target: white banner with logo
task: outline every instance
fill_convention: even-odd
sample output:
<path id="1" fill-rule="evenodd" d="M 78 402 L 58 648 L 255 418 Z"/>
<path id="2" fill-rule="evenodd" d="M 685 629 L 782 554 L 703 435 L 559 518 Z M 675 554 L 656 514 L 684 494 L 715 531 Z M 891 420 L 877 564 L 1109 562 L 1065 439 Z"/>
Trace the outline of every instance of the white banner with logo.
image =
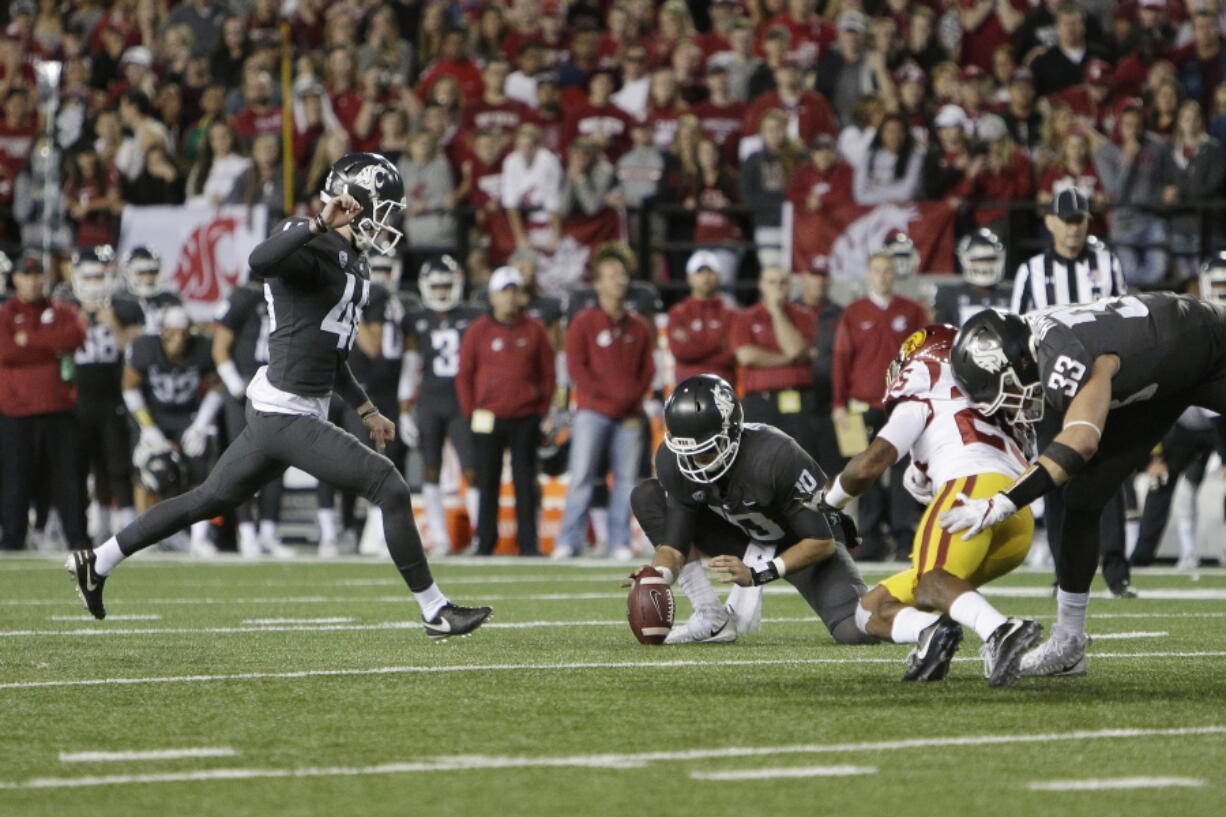
<path id="1" fill-rule="evenodd" d="M 201 322 L 213 321 L 217 304 L 228 296 L 231 290 L 246 281 L 248 274 L 247 260 L 254 247 L 267 236 L 267 209 L 263 206 L 228 205 L 223 207 L 149 206 L 127 206 L 123 210 L 118 250 L 120 259 L 132 247 L 142 245 L 156 250 L 161 257 L 163 286 L 180 294 L 194 321 Z"/>

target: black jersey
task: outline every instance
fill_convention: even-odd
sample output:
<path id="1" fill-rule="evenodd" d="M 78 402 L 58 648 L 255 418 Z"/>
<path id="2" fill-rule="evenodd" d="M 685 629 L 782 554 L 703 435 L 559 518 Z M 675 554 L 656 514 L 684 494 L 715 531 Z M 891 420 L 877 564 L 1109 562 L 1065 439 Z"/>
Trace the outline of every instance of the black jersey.
<path id="1" fill-rule="evenodd" d="M 786 548 L 805 538 L 828 539 L 833 537 L 826 517 L 817 511 L 818 493 L 826 478 L 819 466 L 793 439 L 773 426 L 745 422 L 735 463 L 716 484 L 693 483 L 680 472 L 676 456 L 661 444 L 656 453 L 656 470 L 668 500 L 667 544 L 686 551 L 693 542 L 694 513 L 704 507 L 737 526 L 754 542 Z"/>
<path id="2" fill-rule="evenodd" d="M 142 394 L 156 426 L 178 428 L 194 414 L 199 407 L 203 394 L 205 379 L 214 369 L 209 339 L 201 335 L 191 334 L 188 339 L 184 352 L 177 360 L 172 361 L 166 356 L 161 337 L 146 335 L 134 339 L 127 352 L 127 365 L 142 375 Z"/>
<path id="3" fill-rule="evenodd" d="M 85 313 L 88 321 L 85 343 L 73 353 L 76 366 L 79 398 L 81 402 L 101 401 L 118 403 L 121 399 L 121 382 L 124 352 L 120 340 L 108 325 L 99 321 L 96 313 Z M 145 317 L 136 300 L 122 296 L 117 296 L 112 299 L 110 306 L 119 325 L 124 328 L 142 325 Z M 74 298 L 68 301 L 80 309 L 81 303 Z"/>
<path id="4" fill-rule="evenodd" d="M 960 327 L 972 316 L 988 308 L 998 308 L 1009 310 L 1012 299 L 1010 289 L 1002 285 L 988 290 L 965 283 L 955 285 L 938 287 L 935 300 L 935 321 Z"/>
<path id="5" fill-rule="evenodd" d="M 146 298 L 138 298 L 139 303 L 145 318 L 144 330 L 145 334 L 158 334 L 161 329 L 163 316 L 166 310 L 173 306 L 182 306 L 183 302 L 179 295 L 168 291 L 163 291 Z"/>
<path id="6" fill-rule="evenodd" d="M 359 316 L 370 295 L 369 267 L 365 254 L 356 250 L 349 240 L 334 231 L 314 237 L 279 262 L 254 273 L 263 279 L 270 320 L 268 380 L 276 389 L 306 397 L 327 397 L 332 392 L 338 367 L 346 361 L 356 336 Z M 308 218 L 290 217 L 278 224 L 273 231 L 308 230 Z"/>
<path id="7" fill-rule="evenodd" d="M 664 310 L 659 294 L 653 285 L 640 281 L 631 281 L 624 299 L 626 309 L 642 316 L 654 325 L 655 317 Z M 573 292 L 568 300 L 567 309 L 568 320 L 572 320 L 580 312 L 589 307 L 598 305 L 598 297 L 594 289 L 586 287 Z"/>
<path id="8" fill-rule="evenodd" d="M 404 349 L 404 319 L 407 312 L 399 298 L 382 285 L 371 283 L 369 302 L 363 311 L 361 322 L 381 325 L 380 352 L 375 358 L 368 357 L 358 344 L 351 350 L 350 365 L 355 377 L 368 393 L 379 392 L 395 394 L 399 378 Z"/>
<path id="9" fill-rule="evenodd" d="M 1112 382 L 1112 408 L 1180 393 L 1201 384 L 1223 355 L 1223 337 L 1226 333 L 1226 311 L 1190 296 L 1165 293 L 1110 298 L 1087 304 L 1052 307 L 1024 315 L 1034 334 L 1036 355 L 1047 404 L 1062 414 L 1088 378 L 1096 357 L 1107 354 L 1119 355 L 1121 365 Z"/>
<path id="10" fill-rule="evenodd" d="M 459 369 L 461 337 L 472 323 L 484 314 L 480 308 L 461 304 L 445 314 L 427 310 L 417 311 L 406 316 L 404 326 L 405 336 L 414 338 L 416 350 L 421 357 L 422 369 L 420 392 L 421 399 L 455 399 L 454 379 Z"/>
<path id="11" fill-rule="evenodd" d="M 243 378 L 249 381 L 260 367 L 269 362 L 269 339 L 270 329 L 267 305 L 262 286 L 257 283 L 248 283 L 233 290 L 217 312 L 217 322 L 235 334 L 230 351 L 230 356 Z"/>

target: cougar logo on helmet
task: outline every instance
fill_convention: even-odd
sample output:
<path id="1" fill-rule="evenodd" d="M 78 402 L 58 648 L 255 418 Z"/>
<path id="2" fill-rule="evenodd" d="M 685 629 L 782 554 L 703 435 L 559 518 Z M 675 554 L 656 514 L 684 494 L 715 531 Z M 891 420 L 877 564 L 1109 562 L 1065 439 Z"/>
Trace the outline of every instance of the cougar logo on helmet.
<path id="1" fill-rule="evenodd" d="M 721 386 L 713 389 L 713 398 L 719 412 L 725 423 L 728 422 L 733 412 L 735 404 L 735 399 L 729 387 Z"/>
<path id="2" fill-rule="evenodd" d="M 992 373 L 998 373 L 1008 364 L 1008 360 L 1000 344 L 993 338 L 981 336 L 974 339 L 973 345 L 969 350 L 970 355 L 977 365 Z"/>

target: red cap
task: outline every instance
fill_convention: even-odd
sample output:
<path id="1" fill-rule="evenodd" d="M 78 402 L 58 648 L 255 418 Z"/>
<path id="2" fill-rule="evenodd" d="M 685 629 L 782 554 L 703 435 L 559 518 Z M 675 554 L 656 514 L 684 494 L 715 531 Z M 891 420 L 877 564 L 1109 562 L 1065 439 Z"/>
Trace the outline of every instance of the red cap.
<path id="1" fill-rule="evenodd" d="M 1111 65 L 1104 60 L 1095 58 L 1089 61 L 1084 70 L 1084 80 L 1088 83 L 1094 84 L 1107 85 L 1111 83 L 1113 76 L 1113 70 Z"/>

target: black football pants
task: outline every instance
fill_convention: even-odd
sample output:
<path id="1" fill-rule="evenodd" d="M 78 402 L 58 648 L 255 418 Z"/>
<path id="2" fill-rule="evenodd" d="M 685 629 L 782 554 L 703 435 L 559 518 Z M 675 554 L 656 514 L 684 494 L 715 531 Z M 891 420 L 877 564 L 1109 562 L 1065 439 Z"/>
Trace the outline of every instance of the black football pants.
<path id="1" fill-rule="evenodd" d="M 519 418 L 496 418 L 491 433 L 473 433 L 472 437 L 477 473 L 476 485 L 480 495 L 477 525 L 478 555 L 488 555 L 493 553 L 497 543 L 501 480 L 504 450 L 510 449 L 512 478 L 514 486 L 516 517 L 516 544 L 521 555 L 538 555 L 537 513 L 539 506 L 537 451 L 540 441 L 540 418 L 536 415 Z"/>
<path id="2" fill-rule="evenodd" d="M 258 500 L 254 503 L 247 501 L 240 502 L 235 509 L 235 518 L 240 522 L 253 522 L 257 521 L 253 513 L 253 503 L 258 511 L 258 521 L 278 521 L 280 516 L 282 497 L 284 492 L 282 480 L 279 476 L 259 489 Z M 230 444 L 237 440 L 246 426 L 246 401 L 227 396 L 224 403 L 226 432 Z"/>
<path id="3" fill-rule="evenodd" d="M 826 626 L 836 642 L 844 644 L 877 643 L 877 638 L 862 633 L 855 627 L 854 616 L 856 606 L 866 587 L 855 564 L 842 544 L 836 542 L 836 552 L 827 560 L 787 574 L 783 579 L 793 585 Z M 751 541 L 744 531 L 708 510 L 700 509 L 695 530 L 695 545 L 702 554 L 709 556 L 725 554 L 743 557 Z M 631 504 L 634 515 L 649 540 L 657 547 L 664 542 L 667 512 L 665 490 L 657 478 L 641 481 L 632 491 Z"/>
<path id="4" fill-rule="evenodd" d="M 1132 565 L 1141 566 L 1152 564 L 1169 518 L 1171 502 L 1180 476 L 1189 472 L 1189 480 L 1199 484 L 1201 478 L 1192 473 L 1199 468 L 1202 477 L 1205 462 L 1210 454 L 1222 447 L 1218 429 L 1190 430 L 1177 423 L 1162 442 L 1162 457 L 1167 467 L 1167 478 L 1163 484 L 1152 487 L 1146 494 L 1137 543 L 1130 560 Z"/>
<path id="5" fill-rule="evenodd" d="M 19 417 L 0 415 L 0 468 L 4 472 L 0 484 L 0 527 L 4 528 L 0 548 L 14 550 L 23 548 L 28 530 L 29 510 L 35 495 L 44 489 L 49 493 L 52 504 L 59 512 L 68 546 L 73 549 L 90 548 L 91 544 L 86 529 L 84 481 L 79 474 L 81 441 L 77 421 L 71 411 Z"/>
<path id="6" fill-rule="evenodd" d="M 386 541 L 394 563 L 414 593 L 427 589 L 433 582 L 413 517 L 408 486 L 391 461 L 337 426 L 313 416 L 264 413 L 247 407 L 247 427 L 225 451 L 204 483 L 191 491 L 153 507 L 117 535 L 120 548 L 127 556 L 201 520 L 211 518 L 251 498 L 259 488 L 280 475 L 292 465 L 337 488 L 363 496 L 382 510 Z"/>

